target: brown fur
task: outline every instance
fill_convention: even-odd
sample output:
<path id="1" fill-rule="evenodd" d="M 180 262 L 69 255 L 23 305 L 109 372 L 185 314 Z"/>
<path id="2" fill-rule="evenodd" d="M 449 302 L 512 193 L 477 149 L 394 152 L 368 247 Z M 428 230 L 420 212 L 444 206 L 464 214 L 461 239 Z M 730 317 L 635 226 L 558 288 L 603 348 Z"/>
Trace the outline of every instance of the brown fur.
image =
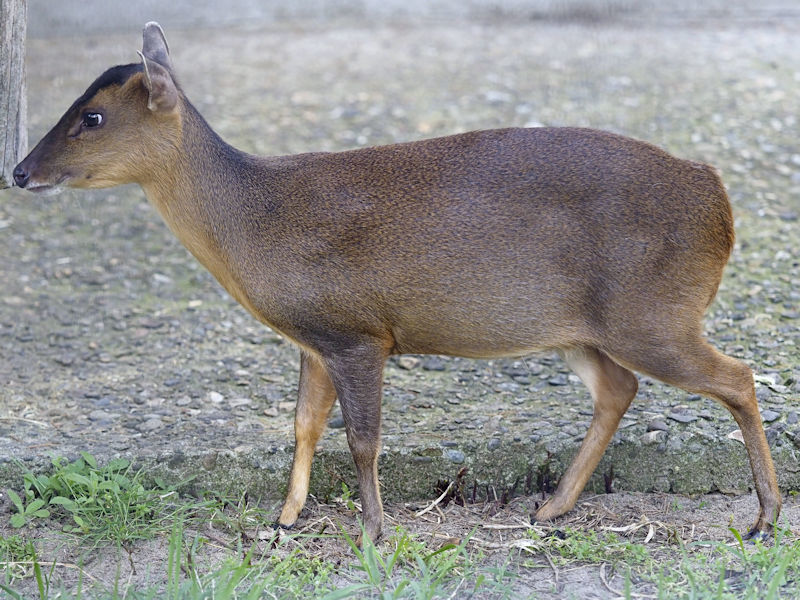
<path id="1" fill-rule="evenodd" d="M 339 398 L 358 475 L 366 532 L 373 539 L 381 533 L 382 513 L 377 474 L 383 361 L 391 354 L 410 352 L 485 357 L 522 355 L 541 349 L 558 349 L 591 390 L 596 413 L 580 450 L 552 498 L 536 515 L 550 520 L 571 509 L 636 393 L 635 370 L 716 399 L 732 412 L 744 435 L 762 508 L 751 534 L 764 534 L 779 513 L 780 498 L 748 367 L 713 350 L 702 338 L 701 317 L 715 294 L 734 242 L 731 208 L 720 179 L 710 166 L 678 159 L 647 143 L 596 130 L 563 128 L 493 130 L 346 152 L 263 158 L 239 152 L 218 139 L 175 84 L 161 30 L 151 24 L 145 29 L 144 69 L 127 66 L 98 80 L 21 164 L 18 172 L 37 185 L 61 183 L 75 187 L 100 187 L 137 181 L 179 239 L 254 316 L 302 347 L 302 363 L 296 423 L 296 456 L 280 524 L 294 523 L 306 498 L 312 456 L 334 398 Z M 104 127 L 85 130 L 79 121 L 86 110 L 103 110 Z"/>

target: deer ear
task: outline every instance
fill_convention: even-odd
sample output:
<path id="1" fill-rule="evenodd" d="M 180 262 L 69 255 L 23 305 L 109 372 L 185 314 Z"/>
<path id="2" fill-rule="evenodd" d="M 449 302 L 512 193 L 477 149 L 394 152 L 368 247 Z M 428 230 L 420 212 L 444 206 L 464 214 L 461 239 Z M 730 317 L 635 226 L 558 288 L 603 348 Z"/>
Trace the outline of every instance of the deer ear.
<path id="1" fill-rule="evenodd" d="M 176 86 L 169 71 L 158 62 L 152 60 L 142 53 L 139 53 L 142 58 L 144 70 L 144 83 L 149 93 L 148 104 L 148 108 L 154 112 L 170 112 L 176 107 L 178 99 L 178 91 Z"/>
<path id="2" fill-rule="evenodd" d="M 172 70 L 172 64 L 169 55 L 169 48 L 163 30 L 157 22 L 151 21 L 146 24 L 143 30 L 143 45 L 142 54 L 149 59 L 160 64 L 168 70 Z"/>

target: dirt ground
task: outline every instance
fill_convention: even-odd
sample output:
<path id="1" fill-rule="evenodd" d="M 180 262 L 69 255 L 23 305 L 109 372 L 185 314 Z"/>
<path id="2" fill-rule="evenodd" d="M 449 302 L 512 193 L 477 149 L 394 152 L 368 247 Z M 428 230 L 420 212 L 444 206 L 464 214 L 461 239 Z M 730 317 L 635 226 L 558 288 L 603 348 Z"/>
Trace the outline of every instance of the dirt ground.
<path id="1" fill-rule="evenodd" d="M 468 538 L 467 549 L 474 554 L 480 552 L 483 567 L 505 566 L 513 575 L 507 597 L 537 598 L 543 600 L 570 599 L 609 599 L 622 597 L 627 571 L 624 555 L 598 562 L 570 560 L 560 565 L 548 557 L 559 553 L 553 548 L 566 530 L 614 532 L 626 541 L 645 545 L 653 558 L 672 570 L 679 570 L 682 547 L 705 542 L 736 543 L 729 526 L 748 523 L 757 510 L 757 499 L 753 496 L 731 497 L 715 494 L 692 498 L 671 494 L 618 493 L 583 496 L 574 510 L 552 524 L 531 524 L 530 517 L 538 498 L 516 498 L 505 504 L 494 502 L 438 505 L 421 516 L 417 514 L 435 502 L 387 504 L 385 535 L 377 547 L 386 554 L 392 554 L 390 535 L 398 525 L 433 550 L 448 544 L 458 544 Z M 75 590 L 81 576 L 84 589 L 141 590 L 164 584 L 168 559 L 167 536 L 139 542 L 126 549 L 102 547 L 88 548 L 75 543 L 74 539 L 45 526 L 28 533 L 43 551 L 38 560 L 48 570 L 52 560 L 51 589 Z M 257 557 L 286 556 L 298 548 L 335 566 L 342 574 L 337 579 L 342 586 L 353 582 L 355 557 L 341 536 L 323 536 L 344 529 L 355 539 L 354 513 L 343 502 L 322 504 L 311 498 L 296 529 L 286 532 L 279 530 L 279 544 L 271 527 L 247 530 L 244 535 L 207 526 L 185 532 L 185 540 L 198 536 L 210 541 L 193 558 L 199 564 L 212 565 L 235 552 L 238 544 L 255 545 Z M 783 515 L 784 522 L 792 524 L 794 537 L 800 533 L 800 502 L 787 497 Z M 631 591 L 635 597 L 653 596 L 654 582 L 633 577 Z M 16 591 L 35 594 L 36 582 L 32 578 L 14 583 Z M 530 530 L 545 540 L 545 544 L 532 540 Z M 12 531 L 3 524 L 0 535 L 12 535 Z"/>

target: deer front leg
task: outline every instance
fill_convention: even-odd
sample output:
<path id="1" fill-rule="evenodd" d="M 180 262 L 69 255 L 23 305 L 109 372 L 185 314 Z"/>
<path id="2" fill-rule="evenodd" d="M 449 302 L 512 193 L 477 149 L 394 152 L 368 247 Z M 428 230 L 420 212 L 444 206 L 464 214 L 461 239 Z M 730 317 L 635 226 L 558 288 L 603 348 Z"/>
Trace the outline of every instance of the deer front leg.
<path id="1" fill-rule="evenodd" d="M 383 367 L 387 354 L 375 340 L 363 340 L 324 358 L 337 393 L 345 424 L 348 443 L 356 466 L 362 510 L 364 534 L 374 542 L 380 536 L 383 522 L 383 513 L 378 478 L 377 462 L 380 446 L 382 385 Z M 358 545 L 364 540 L 359 536 Z"/>
<path id="2" fill-rule="evenodd" d="M 336 393 L 330 378 L 323 366 L 316 357 L 302 351 L 298 395 L 295 418 L 295 432 L 296 444 L 287 496 L 278 523 L 285 528 L 293 525 L 305 504 L 309 489 L 310 471 L 315 448 L 324 429 L 332 406 L 336 398 Z"/>

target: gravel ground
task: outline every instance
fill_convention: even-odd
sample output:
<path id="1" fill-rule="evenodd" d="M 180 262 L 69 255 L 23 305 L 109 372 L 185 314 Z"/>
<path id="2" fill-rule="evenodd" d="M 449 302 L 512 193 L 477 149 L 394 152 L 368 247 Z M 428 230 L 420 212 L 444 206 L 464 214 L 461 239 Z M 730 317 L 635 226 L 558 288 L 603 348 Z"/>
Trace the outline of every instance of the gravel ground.
<path id="1" fill-rule="evenodd" d="M 189 97 L 223 137 L 242 149 L 265 155 L 343 149 L 501 126 L 576 125 L 608 129 L 654 142 L 681 156 L 712 163 L 721 169 L 734 205 L 739 242 L 707 321 L 708 336 L 721 349 L 748 362 L 757 373 L 757 391 L 783 489 L 799 489 L 800 396 L 800 146 L 797 141 L 800 50 L 797 20 L 766 27 L 719 23 L 664 28 L 509 22 L 362 26 L 342 21 L 330 26 L 301 24 L 167 31 L 179 77 Z M 279 500 L 291 457 L 293 406 L 298 364 L 296 351 L 238 307 L 167 231 L 138 189 L 133 187 L 43 199 L 14 190 L 5 192 L 0 207 L 0 279 L 0 488 L 19 485 L 17 459 L 36 469 L 46 468 L 51 453 L 73 456 L 84 449 L 101 459 L 122 454 L 153 465 L 154 472 L 176 479 L 195 474 L 197 485 L 249 490 L 271 501 Z M 386 369 L 383 483 L 388 500 L 429 496 L 436 478 L 452 477 L 465 464 L 484 494 L 525 480 L 528 492 L 556 478 L 579 443 L 592 414 L 588 393 L 554 356 L 540 356 L 521 361 L 472 361 L 434 357 L 393 358 Z M 709 401 L 641 377 L 640 393 L 590 487 L 600 490 L 613 467 L 615 489 L 666 492 L 747 492 L 751 478 L 741 443 L 727 436 L 737 428 L 727 413 Z M 135 60 L 140 43 L 139 24 L 126 34 L 29 40 L 30 140 L 38 140 L 96 75 L 110 65 Z M 339 417 L 335 412 L 314 469 L 312 488 L 322 499 L 354 480 Z"/>

